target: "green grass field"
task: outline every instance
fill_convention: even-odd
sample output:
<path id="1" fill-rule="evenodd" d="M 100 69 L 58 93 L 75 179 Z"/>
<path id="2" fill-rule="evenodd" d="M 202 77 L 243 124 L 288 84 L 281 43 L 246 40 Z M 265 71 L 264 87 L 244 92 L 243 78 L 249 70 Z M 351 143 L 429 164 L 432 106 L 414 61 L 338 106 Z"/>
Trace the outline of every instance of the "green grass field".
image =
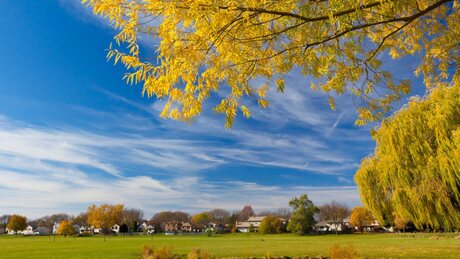
<path id="1" fill-rule="evenodd" d="M 105 243 L 101 236 L 89 237 L 57 237 L 54 243 L 52 237 L 46 237 L 0 236 L 0 258 L 140 258 L 141 248 L 145 245 L 156 247 L 171 246 L 177 254 L 185 254 L 193 248 L 201 248 L 209 251 L 218 257 L 237 257 L 263 256 L 269 254 L 273 256 L 307 256 L 328 255 L 329 248 L 335 244 L 345 245 L 352 244 L 362 257 L 375 258 L 460 258 L 460 239 L 454 239 L 455 234 L 417 234 L 415 238 L 411 235 L 403 234 L 360 234 L 344 235 L 298 236 L 289 234 L 271 235 L 247 234 L 228 234 L 209 237 L 205 236 L 171 236 L 157 235 L 152 237 L 146 236 L 108 237 Z"/>

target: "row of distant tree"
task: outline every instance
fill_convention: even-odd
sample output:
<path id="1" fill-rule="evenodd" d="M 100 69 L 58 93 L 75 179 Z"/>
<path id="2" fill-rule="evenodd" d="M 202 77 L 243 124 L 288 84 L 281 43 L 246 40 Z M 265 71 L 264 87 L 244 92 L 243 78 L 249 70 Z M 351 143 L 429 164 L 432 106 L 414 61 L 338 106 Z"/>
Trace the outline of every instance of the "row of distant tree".
<path id="1" fill-rule="evenodd" d="M 203 227 L 211 222 L 223 225 L 234 226 L 237 221 L 243 221 L 256 214 L 250 205 L 245 206 L 241 211 L 230 212 L 227 210 L 218 208 L 190 215 L 189 213 L 181 211 L 162 211 L 155 214 L 149 220 L 144 218 L 144 214 L 142 210 L 138 209 L 129 209 L 120 204 L 115 205 L 107 204 L 103 204 L 99 206 L 93 205 L 88 207 L 87 211 L 74 216 L 64 213 L 49 215 L 43 217 L 28 221 L 25 216 L 17 215 L 4 215 L 0 217 L 0 228 L 7 228 L 11 230 L 20 231 L 25 229 L 29 225 L 34 228 L 41 227 L 52 229 L 56 221 L 60 223 L 60 226 L 74 225 L 85 226 L 92 226 L 103 229 L 107 232 L 114 224 L 126 225 L 129 231 L 135 232 L 139 229 L 139 225 L 144 222 L 155 227 L 156 231 L 164 230 L 165 223 L 176 222 L 189 222 L 193 225 L 199 227 Z M 257 215 L 271 215 L 289 219 L 291 211 L 287 208 L 282 208 L 272 211 L 262 211 Z M 67 233 L 71 230 L 65 231 L 63 227 L 63 232 Z"/>
<path id="2" fill-rule="evenodd" d="M 96 228 L 101 228 L 104 233 L 109 232 L 111 227 L 116 224 L 122 225 L 121 232 L 137 232 L 142 221 L 153 226 L 157 232 L 161 231 L 168 222 L 188 222 L 197 227 L 205 227 L 209 222 L 224 225 L 229 229 L 234 229 L 237 221 L 245 221 L 256 214 L 250 205 L 246 205 L 241 211 L 230 212 L 224 209 L 215 209 L 198 213 L 191 215 L 182 211 L 164 211 L 154 214 L 150 220 L 144 219 L 144 213 L 139 209 L 129 209 L 120 204 L 113 205 L 109 204 L 103 204 L 98 206 L 94 205 L 88 207 L 87 211 L 75 216 L 62 213 L 42 217 L 28 222 L 26 217 L 18 215 L 4 215 L 0 217 L 0 226 L 15 231 L 24 230 L 28 224 L 34 227 L 45 227 L 52 229 L 56 221 L 60 223 L 58 233 L 64 235 L 73 235 L 73 225 L 86 226 L 92 226 Z M 302 234 L 310 232 L 314 229 L 315 217 L 321 221 L 326 221 L 335 225 L 335 230 L 349 217 L 350 224 L 361 230 L 363 226 L 372 223 L 374 219 L 371 213 L 363 207 L 357 207 L 352 210 L 345 204 L 334 201 L 318 207 L 304 194 L 299 197 L 293 198 L 289 203 L 290 208 L 282 208 L 271 211 L 262 211 L 256 216 L 266 216 L 259 228 L 260 233 L 278 233 L 286 231 Z M 396 227 L 404 228 L 408 222 L 395 222 Z"/>

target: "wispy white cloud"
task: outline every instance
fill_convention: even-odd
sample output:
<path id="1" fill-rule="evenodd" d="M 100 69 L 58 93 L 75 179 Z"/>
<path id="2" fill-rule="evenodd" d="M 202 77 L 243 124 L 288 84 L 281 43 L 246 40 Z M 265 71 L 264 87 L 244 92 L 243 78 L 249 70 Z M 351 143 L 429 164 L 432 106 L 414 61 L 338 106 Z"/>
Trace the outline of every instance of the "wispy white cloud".
<path id="1" fill-rule="evenodd" d="M 273 86 L 269 93 L 271 107 L 267 110 L 260 110 L 255 103 L 249 104 L 254 114 L 249 121 L 238 117 L 234 129 L 223 130 L 223 118 L 207 112 L 188 126 L 172 121 L 165 121 L 158 118 L 161 102 L 157 100 L 149 106 L 103 90 L 111 103 L 120 102 L 135 109 L 115 108 L 116 112 L 95 110 L 85 107 L 74 107 L 78 113 L 85 115 L 80 124 L 49 127 L 30 125 L 0 116 L 0 196 L 9 198 L 0 200 L 0 210 L 7 212 L 17 212 L 32 216 L 37 216 L 62 210 L 76 214 L 90 204 L 104 202 L 120 202 L 132 207 L 139 207 L 150 213 L 162 209 L 184 209 L 190 211 L 216 207 L 239 209 L 243 203 L 249 203 L 259 210 L 286 206 L 289 199 L 306 191 L 316 203 L 321 203 L 340 198 L 353 204 L 359 203 L 356 188 L 347 180 L 359 164 L 355 153 L 369 147 L 369 139 L 364 130 L 346 127 L 354 118 L 352 113 L 345 112 L 351 102 L 345 98 L 339 101 L 338 111 L 331 111 L 327 105 L 327 97 L 309 89 L 309 80 L 294 70 L 286 79 L 286 90 L 284 94 L 278 94 Z M 290 185 L 284 186 L 253 181 L 235 180 L 219 181 L 224 177 L 214 177 L 211 182 L 206 172 L 231 165 L 258 167 L 262 178 L 264 168 L 270 169 L 275 168 L 309 177 L 313 174 L 333 176 L 329 178 L 338 180 L 330 185 L 348 185 L 324 187 Z M 108 28 L 107 21 L 94 15 L 77 0 L 60 1 L 61 5 L 78 18 Z"/>
<path id="2" fill-rule="evenodd" d="M 350 198 L 352 203 L 358 203 L 355 187 L 324 187 L 320 188 L 296 186 L 285 188 L 274 185 L 264 185 L 254 182 L 235 181 L 219 182 L 208 181 L 202 172 L 209 168 L 226 166 L 230 163 L 266 167 L 279 167 L 323 174 L 336 174 L 354 167 L 353 159 L 345 154 L 330 152 L 328 144 L 316 139 L 294 135 L 235 129 L 221 135 L 221 139 L 204 141 L 172 138 L 178 131 L 166 126 L 168 137 L 157 138 L 143 135 L 138 132 L 131 132 L 126 134 L 108 135 L 98 134 L 76 128 L 52 128 L 35 126 L 15 121 L 5 117 L 0 117 L 0 189 L 1 197 L 10 197 L 0 201 L 0 210 L 8 212 L 21 212 L 31 216 L 36 216 L 63 210 L 70 213 L 75 213 L 94 203 L 109 202 L 121 202 L 133 207 L 139 207 L 150 213 L 163 209 L 181 208 L 190 211 L 214 207 L 224 207 L 237 210 L 244 203 L 252 203 L 256 208 L 263 209 L 285 207 L 288 200 L 298 193 L 307 192 L 318 202 L 323 202 L 339 192 L 345 198 Z M 196 134 L 219 135 L 212 129 L 202 132 L 194 126 L 185 127 Z M 143 168 L 141 172 L 133 172 L 132 166 Z M 191 205 L 190 200 L 196 201 Z"/>
<path id="3" fill-rule="evenodd" d="M 83 4 L 81 0 L 59 0 L 59 4 L 74 17 L 78 19 L 83 22 L 89 23 L 105 28 L 110 28 L 109 22 L 105 19 L 104 18 L 99 16 L 93 15 L 91 8 L 89 8 Z"/>
<path id="4" fill-rule="evenodd" d="M 326 136 L 329 137 L 334 131 L 339 124 L 342 119 L 344 116 L 346 112 L 345 109 L 338 117 L 337 119 L 328 131 L 327 130 Z"/>
<path id="5" fill-rule="evenodd" d="M 122 203 L 128 206 L 142 208 L 148 216 L 161 210 L 182 209 L 192 213 L 200 210 L 221 207 L 231 210 L 239 210 L 245 203 L 252 204 L 255 209 L 260 210 L 270 209 L 287 206 L 287 202 L 294 196 L 307 192 L 315 204 L 322 204 L 334 199 L 345 202 L 351 206 L 359 204 L 359 198 L 356 191 L 356 187 L 309 187 L 295 186 L 288 188 L 261 185 L 249 182 L 206 182 L 194 177 L 188 178 L 177 178 L 166 181 L 160 181 L 148 176 L 136 176 L 112 179 L 86 179 L 77 183 L 44 175 L 31 176 L 25 173 L 6 171 L 0 169 L 0 195 L 9 199 L 0 199 L 0 207 L 3 213 L 22 213 L 33 218 L 49 213 L 64 212 L 75 214 L 83 210 L 88 206 L 95 203 Z"/>

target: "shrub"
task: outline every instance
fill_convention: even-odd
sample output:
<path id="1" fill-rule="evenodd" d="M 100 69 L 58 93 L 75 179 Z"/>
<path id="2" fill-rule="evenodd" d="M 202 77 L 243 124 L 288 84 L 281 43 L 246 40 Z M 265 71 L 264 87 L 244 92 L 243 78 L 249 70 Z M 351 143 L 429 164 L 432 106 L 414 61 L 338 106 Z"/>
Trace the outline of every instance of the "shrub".
<path id="1" fill-rule="evenodd" d="M 281 233 L 282 228 L 282 224 L 283 224 L 279 218 L 274 216 L 266 216 L 261 223 L 259 227 L 259 232 L 263 234 L 280 233 Z"/>
<path id="2" fill-rule="evenodd" d="M 341 248 L 339 244 L 335 244 L 335 245 L 331 247 L 330 252 L 330 259 L 355 259 L 359 258 L 357 251 L 356 251 L 352 245 L 344 246 L 346 247 Z"/>
<path id="3" fill-rule="evenodd" d="M 200 249 L 191 249 L 193 250 L 189 253 L 188 253 L 186 258 L 189 259 L 210 259 L 214 258 L 212 254 L 204 250 Z"/>
<path id="4" fill-rule="evenodd" d="M 142 259 L 171 259 L 175 258 L 175 256 L 173 252 L 173 249 L 169 247 L 164 247 L 156 250 L 148 246 L 144 246 L 143 248 L 142 255 Z"/>

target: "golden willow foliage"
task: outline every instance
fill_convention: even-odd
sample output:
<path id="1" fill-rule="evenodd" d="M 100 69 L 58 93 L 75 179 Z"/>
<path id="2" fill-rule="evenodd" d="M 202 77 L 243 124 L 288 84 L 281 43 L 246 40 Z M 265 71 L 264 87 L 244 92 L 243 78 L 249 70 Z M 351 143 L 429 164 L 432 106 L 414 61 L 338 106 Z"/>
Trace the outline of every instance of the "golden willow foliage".
<path id="1" fill-rule="evenodd" d="M 249 102 L 256 99 L 260 108 L 268 108 L 267 92 L 271 84 L 276 85 L 278 91 L 283 92 L 285 88 L 284 78 L 292 69 L 297 68 L 304 74 L 316 78 L 310 86 L 328 94 L 330 107 L 334 110 L 335 104 L 333 96 L 348 93 L 356 96 L 358 112 L 358 125 L 381 118 L 388 112 L 392 104 L 410 91 L 410 83 L 406 80 L 396 80 L 389 72 L 382 69 L 381 53 L 388 53 L 394 58 L 422 52 L 423 58 L 416 72 L 423 75 L 427 86 L 436 85 L 448 79 L 448 68 L 457 62 L 459 55 L 460 22 L 459 0 L 241 0 L 81 0 L 96 14 L 108 18 L 113 26 L 119 31 L 109 49 L 108 58 L 124 64 L 129 72 L 124 77 L 128 83 L 143 83 L 143 95 L 167 99 L 161 117 L 184 121 L 190 121 L 202 112 L 203 104 L 213 92 L 228 93 L 213 110 L 226 115 L 226 127 L 231 126 L 238 112 L 250 118 Z M 266 84 L 254 85 L 253 78 L 266 79 Z M 141 48 L 139 43 L 143 38 L 148 48 Z M 229 90 L 219 89 L 227 85 Z"/>
<path id="2" fill-rule="evenodd" d="M 383 122 L 380 128 L 372 134 L 376 142 L 374 155 L 362 161 L 361 166 L 355 177 L 363 202 L 380 222 L 391 222 L 395 219 L 406 219 L 411 221 L 418 227 L 429 226 L 433 229 L 451 229 L 460 227 L 460 81 L 456 80 L 451 87 L 440 87 L 433 89 L 426 99 L 414 99 L 409 102 L 408 106 L 399 111 L 391 118 Z"/>

